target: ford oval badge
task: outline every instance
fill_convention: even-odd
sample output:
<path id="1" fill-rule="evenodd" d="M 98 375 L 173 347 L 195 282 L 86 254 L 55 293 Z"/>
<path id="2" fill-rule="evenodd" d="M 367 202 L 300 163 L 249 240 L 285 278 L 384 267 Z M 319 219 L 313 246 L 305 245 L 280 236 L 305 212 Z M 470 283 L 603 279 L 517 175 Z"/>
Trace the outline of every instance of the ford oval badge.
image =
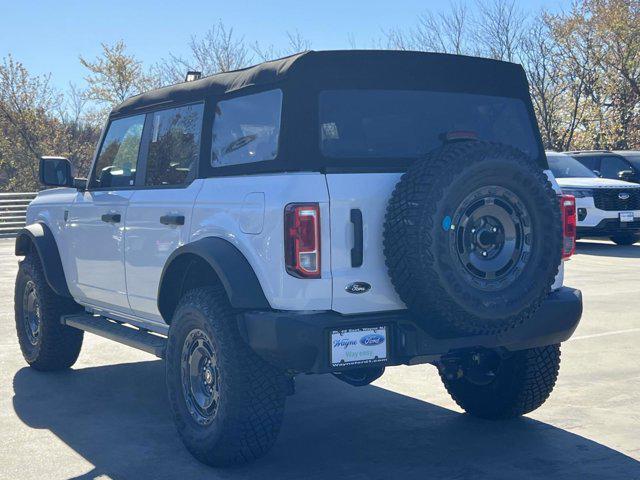
<path id="1" fill-rule="evenodd" d="M 346 286 L 345 289 L 348 293 L 355 294 L 360 294 L 368 292 L 371 288 L 371 285 L 365 282 L 355 282 Z"/>
<path id="2" fill-rule="evenodd" d="M 622 200 L 628 200 L 630 198 L 630 194 L 625 192 L 623 192 L 618 194 L 618 198 Z"/>
<path id="3" fill-rule="evenodd" d="M 385 337 L 383 335 L 375 333 L 371 333 L 364 336 L 360 339 L 360 344 L 364 345 L 365 346 L 373 346 L 381 344 L 385 341 Z"/>

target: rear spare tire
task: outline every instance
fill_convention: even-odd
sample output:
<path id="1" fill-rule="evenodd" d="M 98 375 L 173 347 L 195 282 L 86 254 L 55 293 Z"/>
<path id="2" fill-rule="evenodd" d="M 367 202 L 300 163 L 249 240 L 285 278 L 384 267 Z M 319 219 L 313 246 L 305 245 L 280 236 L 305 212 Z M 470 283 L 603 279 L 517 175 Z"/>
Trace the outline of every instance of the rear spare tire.
<path id="1" fill-rule="evenodd" d="M 435 334 L 494 334 L 510 329 L 525 321 L 535 312 L 550 290 L 561 261 L 562 236 L 559 203 L 551 184 L 538 164 L 523 152 L 507 146 L 476 141 L 468 141 L 444 146 L 417 162 L 402 176 L 389 201 L 384 228 L 384 247 L 386 262 L 392 282 L 400 297 L 426 329 Z"/>

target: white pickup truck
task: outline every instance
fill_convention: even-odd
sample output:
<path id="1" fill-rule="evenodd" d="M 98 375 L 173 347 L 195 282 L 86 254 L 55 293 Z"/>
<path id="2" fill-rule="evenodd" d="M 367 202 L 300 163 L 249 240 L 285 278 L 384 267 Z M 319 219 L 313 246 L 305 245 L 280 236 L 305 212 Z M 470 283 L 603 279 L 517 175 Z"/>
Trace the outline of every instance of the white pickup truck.
<path id="1" fill-rule="evenodd" d="M 41 183 L 59 187 L 41 192 L 28 208 L 26 228 L 17 236 L 16 254 L 22 256 L 15 291 L 16 326 L 24 358 L 34 369 L 45 370 L 68 368 L 77 360 L 85 330 L 165 358 L 167 387 L 176 427 L 187 448 L 202 462 L 220 466 L 249 461 L 267 452 L 277 438 L 285 403 L 296 374 L 331 373 L 353 385 L 366 385 L 380 376 L 388 365 L 435 364 L 450 395 L 469 413 L 486 418 L 505 418 L 528 413 L 545 402 L 557 379 L 561 343 L 574 332 L 583 311 L 580 291 L 562 286 L 563 261 L 573 253 L 575 237 L 575 202 L 555 191 L 532 108 L 524 72 L 519 65 L 469 57 L 409 52 L 340 51 L 310 52 L 152 91 L 129 99 L 113 110 L 97 148 L 89 179 L 72 178 L 70 162 L 61 157 L 42 157 Z"/>

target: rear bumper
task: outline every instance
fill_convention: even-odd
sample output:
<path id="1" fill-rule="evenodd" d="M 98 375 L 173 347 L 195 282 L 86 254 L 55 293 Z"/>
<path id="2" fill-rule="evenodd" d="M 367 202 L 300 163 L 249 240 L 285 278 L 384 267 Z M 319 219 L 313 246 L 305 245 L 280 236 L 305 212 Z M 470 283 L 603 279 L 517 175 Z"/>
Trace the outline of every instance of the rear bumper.
<path id="1" fill-rule="evenodd" d="M 419 327 L 405 311 L 366 314 L 362 315 L 342 315 L 333 311 L 307 313 L 268 311 L 253 311 L 240 314 L 238 320 L 241 333 L 251 348 L 264 359 L 282 369 L 300 373 L 324 373 L 340 370 L 331 366 L 329 342 L 331 330 L 340 330 L 353 328 L 387 326 L 388 330 L 389 351 L 388 360 L 384 365 L 417 364 L 437 361 L 440 357 L 456 350 L 478 347 L 495 348 L 501 347 L 514 351 L 559 343 L 569 338 L 576 329 L 582 314 L 582 296 L 579 290 L 564 287 L 551 293 L 531 320 L 520 326 L 502 334 L 444 338 L 435 338 Z"/>

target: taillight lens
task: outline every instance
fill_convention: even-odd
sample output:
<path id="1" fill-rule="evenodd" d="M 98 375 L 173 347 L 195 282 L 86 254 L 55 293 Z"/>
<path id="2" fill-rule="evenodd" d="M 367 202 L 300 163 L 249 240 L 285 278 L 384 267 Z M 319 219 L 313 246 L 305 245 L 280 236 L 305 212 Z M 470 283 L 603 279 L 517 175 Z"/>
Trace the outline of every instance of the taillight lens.
<path id="1" fill-rule="evenodd" d="M 320 278 L 320 212 L 318 203 L 309 204 L 290 204 L 285 207 L 285 259 L 286 269 L 289 274 L 301 278 Z"/>
<path id="2" fill-rule="evenodd" d="M 563 259 L 567 259 L 575 252 L 576 242 L 576 226 L 577 222 L 576 213 L 576 201 L 574 195 L 560 195 L 560 201 L 563 233 L 562 256 Z"/>

